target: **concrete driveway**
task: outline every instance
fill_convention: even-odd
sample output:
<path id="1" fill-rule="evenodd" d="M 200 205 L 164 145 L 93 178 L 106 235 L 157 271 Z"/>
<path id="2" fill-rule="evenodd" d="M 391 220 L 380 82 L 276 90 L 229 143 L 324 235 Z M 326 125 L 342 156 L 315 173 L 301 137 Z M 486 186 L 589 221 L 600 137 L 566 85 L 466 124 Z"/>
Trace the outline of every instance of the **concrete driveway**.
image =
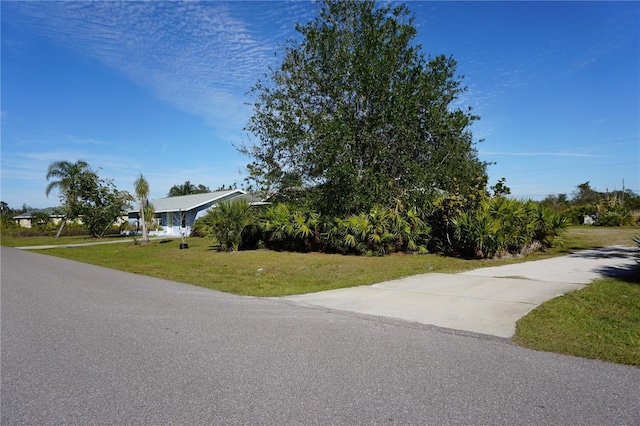
<path id="1" fill-rule="evenodd" d="M 546 301 L 568 292 L 581 289 L 596 279 L 607 276 L 617 276 L 632 273 L 635 265 L 633 254 L 637 250 L 626 247 L 608 247 L 599 249 L 584 251 L 560 257 L 511 265 L 478 269 L 458 274 L 429 273 L 381 283 L 375 285 L 341 289 L 280 298 L 298 304 L 398 319 L 441 327 L 507 338 L 514 334 L 516 322 L 533 309 Z"/>

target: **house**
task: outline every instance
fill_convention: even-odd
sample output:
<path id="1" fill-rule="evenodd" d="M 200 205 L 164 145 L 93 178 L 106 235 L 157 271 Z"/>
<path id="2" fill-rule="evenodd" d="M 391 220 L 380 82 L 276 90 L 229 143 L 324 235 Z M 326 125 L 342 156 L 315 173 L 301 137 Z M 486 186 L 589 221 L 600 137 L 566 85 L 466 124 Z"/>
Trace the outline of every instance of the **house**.
<path id="1" fill-rule="evenodd" d="M 59 224 L 64 216 L 61 213 L 58 208 L 47 208 L 43 209 L 35 209 L 12 217 L 20 227 L 29 228 L 35 225 L 34 220 L 39 219 L 41 214 L 47 214 L 51 222 L 57 225 Z"/>
<path id="2" fill-rule="evenodd" d="M 42 212 L 43 213 L 47 214 L 51 223 L 59 226 L 64 216 L 60 207 L 52 207 L 54 208 L 36 209 L 12 217 L 20 227 L 30 228 L 36 225 L 35 220 L 40 220 Z M 116 226 L 128 220 L 128 216 L 125 214 L 116 219 L 114 223 Z M 82 224 L 82 217 L 79 217 L 70 223 Z M 123 206 L 123 212 L 131 208 L 128 206 Z"/>
<path id="3" fill-rule="evenodd" d="M 162 227 L 162 231 L 157 232 L 162 235 L 179 236 L 185 235 L 189 236 L 191 232 L 191 227 L 195 220 L 205 215 L 207 211 L 221 201 L 227 201 L 238 198 L 243 198 L 253 205 L 263 204 L 260 200 L 241 190 L 235 189 L 230 190 L 155 199 L 150 201 L 155 210 L 154 223 Z M 129 222 L 133 225 L 139 225 L 139 206 L 128 211 Z"/>

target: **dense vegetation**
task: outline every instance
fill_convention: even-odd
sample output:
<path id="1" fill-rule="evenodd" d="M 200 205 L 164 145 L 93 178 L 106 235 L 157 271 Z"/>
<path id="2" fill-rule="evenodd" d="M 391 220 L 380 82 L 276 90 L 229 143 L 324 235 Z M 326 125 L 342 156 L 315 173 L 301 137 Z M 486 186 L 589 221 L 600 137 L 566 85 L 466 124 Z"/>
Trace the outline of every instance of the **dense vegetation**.
<path id="1" fill-rule="evenodd" d="M 493 194 L 487 191 L 477 193 L 477 201 L 472 203 L 462 197 L 444 193 L 423 209 L 407 208 L 398 199 L 392 207 L 377 204 L 367 211 L 345 216 L 326 216 L 302 203 L 278 202 L 261 209 L 244 207 L 246 217 L 250 217 L 245 231 L 233 234 L 240 240 L 233 245 L 236 249 L 263 246 L 277 250 L 330 252 L 335 253 L 379 255 L 396 252 L 410 252 L 415 253 L 440 252 L 468 257 L 487 258 L 526 254 L 550 248 L 559 243 L 568 225 L 583 223 L 584 216 L 592 218 L 594 226 L 607 226 L 638 225 L 640 218 L 640 197 L 631 191 L 603 193 L 591 189 L 588 182 L 578 185 L 571 200 L 565 195 L 549 196 L 541 202 L 505 198 L 509 191 L 501 178 L 498 188 L 492 186 Z M 217 220 L 210 215 L 195 224 L 196 234 L 220 237 L 220 231 L 215 235 L 205 229 Z M 233 211 L 232 202 L 214 216 L 219 217 L 223 211 Z M 639 243 L 640 235 L 635 242 Z"/>
<path id="2" fill-rule="evenodd" d="M 444 241 L 448 241 L 447 252 L 465 256 L 483 258 L 515 254 L 523 254 L 552 246 L 567 227 L 566 220 L 538 203 L 486 196 L 476 210 L 462 211 L 451 217 L 450 235 L 439 235 L 433 228 L 441 232 L 447 227 L 430 225 L 430 220 L 441 220 L 443 213 L 439 209 L 429 217 L 415 208 L 405 208 L 399 201 L 393 208 L 377 205 L 365 212 L 342 217 L 328 218 L 306 207 L 297 207 L 293 204 L 277 203 L 260 209 L 251 207 L 245 200 L 223 202 L 194 224 L 194 235 L 213 236 L 220 244 L 222 249 L 236 251 L 242 248 L 255 248 L 261 246 L 278 250 L 301 251 L 316 251 L 333 253 L 379 255 L 397 252 L 420 253 L 439 251 Z"/>
<path id="3" fill-rule="evenodd" d="M 62 204 L 61 208 L 63 215 L 61 226 L 56 236 L 59 237 L 67 220 L 74 220 L 80 218 L 83 224 L 92 237 L 102 237 L 113 224 L 122 214 L 123 206 L 133 201 L 133 197 L 126 191 L 122 191 L 117 189 L 112 179 L 101 178 L 96 171 L 92 170 L 86 162 L 79 160 L 74 163 L 66 161 L 57 161 L 50 164 L 46 177 L 50 182 L 47 186 L 45 191 L 48 196 L 53 189 L 59 190 L 59 197 Z"/>
<path id="4" fill-rule="evenodd" d="M 601 192 L 591 187 L 588 181 L 577 186 L 571 197 L 566 194 L 548 195 L 541 203 L 558 213 L 565 215 L 572 224 L 583 224 L 586 217 L 590 218 L 595 226 L 623 226 L 636 225 L 640 223 L 640 196 L 629 189 L 623 191 L 619 190 Z"/>

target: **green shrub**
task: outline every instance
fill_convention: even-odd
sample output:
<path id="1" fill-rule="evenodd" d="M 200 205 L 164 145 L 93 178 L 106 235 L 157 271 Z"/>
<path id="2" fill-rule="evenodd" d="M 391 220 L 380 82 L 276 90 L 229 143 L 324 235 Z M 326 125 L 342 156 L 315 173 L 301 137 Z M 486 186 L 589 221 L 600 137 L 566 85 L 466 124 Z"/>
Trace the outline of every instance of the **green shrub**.
<path id="1" fill-rule="evenodd" d="M 89 236 L 87 229 L 81 224 L 73 222 L 67 222 L 62 232 L 61 236 Z M 119 229 L 118 232 L 119 234 Z"/>
<path id="2" fill-rule="evenodd" d="M 470 211 L 478 206 L 458 194 L 443 193 L 433 199 L 433 202 L 423 206 L 424 210 L 430 212 L 426 215 L 425 220 L 431 230 L 429 242 L 429 247 L 432 251 L 439 252 L 447 252 L 456 251 L 453 249 L 455 228 L 453 224 L 454 219 L 464 212 Z"/>
<path id="3" fill-rule="evenodd" d="M 263 212 L 260 217 L 259 223 L 264 242 L 268 248 L 279 250 L 304 251 L 304 252 L 317 251 L 322 249 L 321 233 L 324 226 L 318 213 L 308 208 L 302 207 L 296 207 L 290 204 L 284 203 L 279 203 L 268 207 Z"/>
<path id="4" fill-rule="evenodd" d="M 334 245 L 333 249 L 343 253 L 370 254 L 374 254 L 381 255 L 389 252 L 393 241 L 393 234 L 389 231 L 391 226 L 388 215 L 379 208 L 375 208 L 370 212 L 353 215 L 345 219 L 338 219 L 334 220 L 334 226 L 330 232 L 332 235 L 330 239 Z"/>
<path id="5" fill-rule="evenodd" d="M 555 213 L 546 206 L 530 201 L 522 201 L 500 197 L 484 199 L 477 210 L 460 213 L 452 222 L 454 227 L 454 249 L 461 254 L 479 258 L 487 258 L 512 254 L 523 254 L 554 245 L 559 236 L 567 230 L 567 220 L 562 216 Z"/>
<path id="6" fill-rule="evenodd" d="M 324 251 L 348 254 L 358 254 L 381 255 L 393 252 L 425 252 L 430 230 L 416 208 L 406 210 L 399 204 L 394 207 L 376 206 L 369 211 L 352 215 L 346 218 L 323 219 L 316 211 L 303 207 L 296 207 L 282 202 L 268 207 L 261 216 L 259 222 L 262 235 L 267 247 L 273 249 L 299 251 Z"/>
<path id="7" fill-rule="evenodd" d="M 618 226 L 633 225 L 633 218 L 630 212 L 624 211 L 617 211 L 611 210 L 603 212 L 596 222 L 596 225 L 601 226 Z"/>
<path id="8" fill-rule="evenodd" d="M 574 206 L 567 209 L 562 213 L 567 219 L 570 224 L 575 225 L 583 225 L 584 216 L 590 216 L 594 215 L 597 211 L 596 207 L 591 205 L 580 205 L 578 206 Z"/>
<path id="9" fill-rule="evenodd" d="M 547 248 L 555 246 L 558 242 L 560 238 L 567 230 L 570 221 L 562 214 L 558 214 L 546 206 L 541 204 L 531 201 L 527 203 L 527 212 L 529 221 L 532 228 L 534 242 L 539 242 L 542 246 Z"/>
<path id="10" fill-rule="evenodd" d="M 495 238 L 497 231 L 496 227 L 497 223 L 489 218 L 488 214 L 482 210 L 471 212 L 464 212 L 459 214 L 452 222 L 454 229 L 454 235 L 455 241 L 453 245 L 454 249 L 462 254 L 468 255 L 479 258 L 493 256 L 498 250 L 498 245 Z"/>
<path id="11" fill-rule="evenodd" d="M 396 208 L 395 212 L 392 216 L 392 232 L 394 235 L 394 251 L 399 252 L 414 252 L 427 253 L 426 246 L 430 239 L 431 233 L 431 229 L 425 221 L 422 215 L 415 206 L 406 211 Z"/>
<path id="12" fill-rule="evenodd" d="M 598 218 L 595 224 L 599 226 L 621 226 L 623 219 L 621 215 L 617 212 L 605 212 Z"/>
<path id="13" fill-rule="evenodd" d="M 208 228 L 207 224 L 205 223 L 206 221 L 207 220 L 202 217 L 195 220 L 191 227 L 190 237 L 196 237 L 203 238 L 207 236 L 207 232 Z"/>
<path id="14" fill-rule="evenodd" d="M 295 228 L 302 226 L 304 222 L 305 213 L 298 211 L 292 205 L 285 203 L 279 203 L 268 207 L 260 217 L 259 224 L 262 233 L 267 247 L 279 250 L 302 250 L 303 242 L 296 236 L 306 234 L 305 230 L 311 230 L 313 226 L 305 226 L 302 232 Z M 298 220 L 294 220 L 294 212 Z M 310 211 L 307 215 L 311 215 Z M 314 218 L 317 215 L 313 214 Z"/>
<path id="15" fill-rule="evenodd" d="M 376 206 L 367 213 L 356 214 L 344 219 L 338 218 L 334 219 L 324 235 L 326 245 L 328 250 L 344 253 L 375 255 L 382 255 L 394 252 L 415 252 L 426 253 L 426 244 L 429 238 L 430 229 L 426 224 L 416 209 L 412 208 L 406 211 L 399 204 L 394 208 Z"/>
<path id="16" fill-rule="evenodd" d="M 220 244 L 222 250 L 229 251 L 238 251 L 255 231 L 256 220 L 252 206 L 245 200 L 241 199 L 239 200 L 223 201 L 219 203 L 213 208 L 209 210 L 205 216 L 201 218 L 201 224 L 197 225 L 204 228 L 207 236 L 214 237 Z"/>
<path id="17" fill-rule="evenodd" d="M 15 220 L 13 219 L 11 215 L 5 212 L 1 212 L 3 213 L 0 213 L 0 229 L 4 231 L 7 230 L 14 229 L 19 226 Z"/>

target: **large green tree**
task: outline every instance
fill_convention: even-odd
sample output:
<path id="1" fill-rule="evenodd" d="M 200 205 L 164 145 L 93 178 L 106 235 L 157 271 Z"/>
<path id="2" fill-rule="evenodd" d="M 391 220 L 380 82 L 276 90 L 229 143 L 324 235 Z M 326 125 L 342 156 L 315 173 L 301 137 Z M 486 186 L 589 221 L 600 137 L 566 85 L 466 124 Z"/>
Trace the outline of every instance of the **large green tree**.
<path id="1" fill-rule="evenodd" d="M 133 201 L 133 197 L 126 191 L 118 190 L 111 179 L 106 179 L 100 178 L 96 172 L 82 174 L 79 183 L 80 190 L 77 203 L 77 209 L 84 225 L 91 235 L 96 238 L 103 237 L 108 228 L 122 215 L 126 205 Z"/>
<path id="2" fill-rule="evenodd" d="M 45 190 L 47 197 L 54 189 L 58 189 L 64 215 L 59 228 L 54 238 L 59 238 L 68 220 L 76 219 L 80 214 L 78 202 L 81 191 L 81 182 L 83 178 L 93 173 L 88 164 L 82 160 L 78 160 L 74 163 L 67 161 L 56 161 L 51 163 L 48 168 L 46 177 L 49 182 Z"/>
<path id="3" fill-rule="evenodd" d="M 254 137 L 241 151 L 254 159 L 248 166 L 251 185 L 256 189 L 301 195 L 323 214 L 342 215 L 364 211 L 378 203 L 393 205 L 395 199 L 403 199 L 411 204 L 423 202 L 434 194 L 444 191 L 462 196 L 484 190 L 486 183 L 486 165 L 478 160 L 470 128 L 476 118 L 469 109 L 458 109 L 454 103 L 466 89 L 456 74 L 456 60 L 442 55 L 426 58 L 414 41 L 417 30 L 413 24 L 413 17 L 406 6 L 378 6 L 372 1 L 347 1 L 327 0 L 320 6 L 317 17 L 309 23 L 295 25 L 301 40 L 288 42 L 281 64 L 267 74 L 252 87 L 251 92 L 255 97 L 254 111 L 246 128 Z"/>

